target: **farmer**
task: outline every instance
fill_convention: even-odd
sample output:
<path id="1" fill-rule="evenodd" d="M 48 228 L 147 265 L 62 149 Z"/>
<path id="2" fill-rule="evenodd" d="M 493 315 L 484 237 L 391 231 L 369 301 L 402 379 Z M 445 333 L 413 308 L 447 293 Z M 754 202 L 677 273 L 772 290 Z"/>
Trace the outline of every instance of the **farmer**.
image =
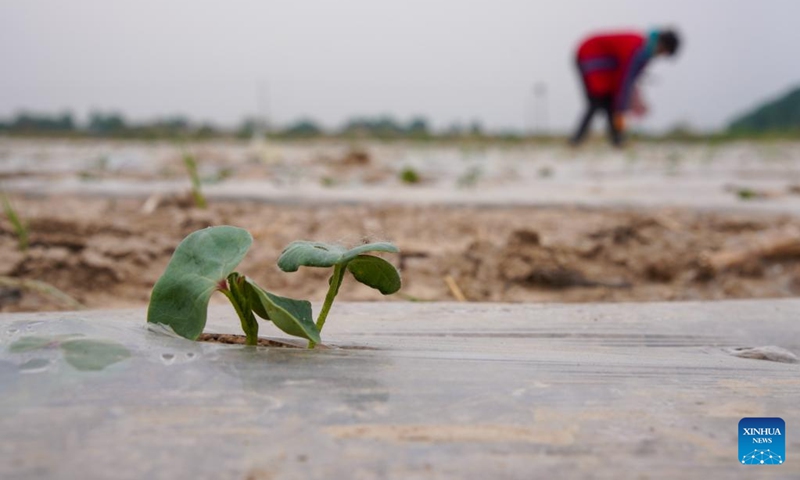
<path id="1" fill-rule="evenodd" d="M 675 56 L 680 43 L 678 35 L 673 30 L 656 30 L 645 36 L 638 33 L 623 32 L 595 35 L 583 41 L 577 52 L 577 65 L 585 90 L 588 107 L 585 114 L 582 118 L 578 129 L 569 142 L 574 146 L 582 142 L 587 132 L 593 116 L 597 110 L 603 110 L 608 118 L 610 140 L 616 146 L 621 146 L 623 141 L 624 115 L 627 111 L 640 116 L 648 112 L 636 89 L 636 81 L 650 60 L 659 56 Z"/>

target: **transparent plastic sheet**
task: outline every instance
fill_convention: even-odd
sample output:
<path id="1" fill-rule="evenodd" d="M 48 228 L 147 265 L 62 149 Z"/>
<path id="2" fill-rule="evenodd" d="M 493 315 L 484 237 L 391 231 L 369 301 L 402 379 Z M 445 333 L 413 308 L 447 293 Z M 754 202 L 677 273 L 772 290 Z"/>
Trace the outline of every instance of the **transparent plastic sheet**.
<path id="1" fill-rule="evenodd" d="M 776 345 L 795 353 L 800 351 L 799 300 L 619 305 L 341 304 L 326 336 L 327 349 L 252 347 L 192 342 L 144 325 L 144 310 L 0 315 L 0 478 L 432 478 L 560 478 L 624 476 L 632 471 L 658 471 L 666 477 L 681 478 L 695 469 L 724 473 L 726 479 L 744 475 L 736 459 L 736 424 L 741 416 L 762 412 L 797 419 L 800 364 L 736 357 L 725 349 Z M 90 369 L 68 362 L 62 342 L 77 338 L 116 345 L 129 353 L 112 348 L 108 365 Z M 212 306 L 207 330 L 235 334 L 239 324 L 229 306 Z M 798 477 L 800 464 L 788 458 L 777 477 Z M 10 347 L 27 338 L 43 339 L 18 352 Z M 263 335 L 282 337 L 265 326 Z"/>

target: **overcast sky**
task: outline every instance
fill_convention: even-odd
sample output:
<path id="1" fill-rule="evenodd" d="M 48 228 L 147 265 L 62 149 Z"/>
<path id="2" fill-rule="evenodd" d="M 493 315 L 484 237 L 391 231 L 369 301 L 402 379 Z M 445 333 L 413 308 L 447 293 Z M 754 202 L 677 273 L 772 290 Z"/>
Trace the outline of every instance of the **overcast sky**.
<path id="1" fill-rule="evenodd" d="M 274 121 L 284 123 L 306 115 L 334 127 L 353 114 L 391 114 L 401 119 L 424 114 L 436 127 L 478 119 L 491 129 L 523 128 L 534 82 L 546 82 L 549 94 L 548 125 L 557 130 L 572 128 L 583 104 L 572 61 L 574 49 L 581 38 L 593 30 L 623 27 L 644 30 L 657 25 L 676 25 L 685 36 L 685 47 L 677 61 L 663 61 L 649 67 L 644 93 L 653 111 L 642 126 L 659 130 L 683 121 L 704 129 L 718 128 L 744 109 L 800 83 L 799 0 L 538 0 L 233 0 L 212 2 L 197 0 L 0 0 L 0 116 L 7 117 L 23 109 L 41 112 L 69 109 L 83 118 L 91 109 L 117 110 L 137 120 L 179 113 L 231 126 L 256 111 L 259 81 L 269 85 L 269 110 Z"/>

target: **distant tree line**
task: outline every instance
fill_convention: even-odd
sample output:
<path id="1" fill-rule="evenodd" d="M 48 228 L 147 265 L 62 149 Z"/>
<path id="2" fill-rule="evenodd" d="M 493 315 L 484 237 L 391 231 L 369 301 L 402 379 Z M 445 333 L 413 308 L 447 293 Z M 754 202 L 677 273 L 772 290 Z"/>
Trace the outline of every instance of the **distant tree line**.
<path id="1" fill-rule="evenodd" d="M 477 120 L 465 125 L 457 123 L 435 132 L 426 118 L 417 116 L 405 122 L 387 115 L 353 117 L 338 128 L 326 128 L 311 118 L 302 118 L 284 126 L 268 128 L 262 120 L 255 118 L 245 118 L 236 128 L 222 128 L 212 124 L 194 122 L 183 116 L 177 115 L 144 122 L 134 122 L 127 119 L 119 112 L 91 112 L 86 122 L 77 121 L 72 113 L 42 114 L 22 112 L 10 119 L 0 119 L 0 135 L 100 137 L 115 138 L 249 138 L 262 135 L 290 139 L 307 139 L 329 137 L 395 139 L 463 139 L 487 138 L 516 141 L 524 137 L 517 131 L 487 133 Z M 711 134 L 694 132 L 688 125 L 681 124 L 663 135 L 633 134 L 636 138 L 656 140 L 660 138 L 669 140 L 700 141 L 772 136 L 779 138 L 800 138 L 800 85 L 779 98 L 766 102 L 732 121 L 726 130 Z M 544 140 L 556 137 L 540 137 Z"/>
<path id="2" fill-rule="evenodd" d="M 56 135 L 63 136 L 123 138 L 175 138 L 182 137 L 195 138 L 230 137 L 247 138 L 267 134 L 275 137 L 293 139 L 303 139 L 323 137 L 371 138 L 388 139 L 424 139 L 444 137 L 480 137 L 486 135 L 481 125 L 477 120 L 466 126 L 455 124 L 439 132 L 434 132 L 428 120 L 421 115 L 404 122 L 387 115 L 370 117 L 362 116 L 351 118 L 338 128 L 327 129 L 311 118 L 302 118 L 287 125 L 275 128 L 267 128 L 263 121 L 253 118 L 244 119 L 238 127 L 225 129 L 208 123 L 195 123 L 182 116 L 174 116 L 146 122 L 131 122 L 118 112 L 92 112 L 85 122 L 78 122 L 70 112 L 51 115 L 23 112 L 8 120 L 0 120 L 0 134 L 40 136 Z"/>
<path id="3" fill-rule="evenodd" d="M 39 115 L 27 113 L 20 113 L 12 120 L 8 122 L 0 122 L 0 130 L 25 133 L 43 132 L 48 133 L 71 132 L 77 128 L 76 123 L 70 113 L 65 113 L 51 116 L 47 115 Z"/>
<path id="4" fill-rule="evenodd" d="M 214 137 L 224 132 L 209 124 L 194 124 L 184 117 L 178 116 L 169 117 L 148 122 L 133 123 L 126 120 L 121 114 L 115 113 L 92 112 L 86 122 L 77 122 L 70 112 L 52 115 L 24 112 L 16 115 L 13 119 L 6 121 L 0 120 L 0 133 L 7 133 L 21 135 L 43 136 L 52 135 L 134 138 L 162 138 L 186 136 L 195 137 Z"/>

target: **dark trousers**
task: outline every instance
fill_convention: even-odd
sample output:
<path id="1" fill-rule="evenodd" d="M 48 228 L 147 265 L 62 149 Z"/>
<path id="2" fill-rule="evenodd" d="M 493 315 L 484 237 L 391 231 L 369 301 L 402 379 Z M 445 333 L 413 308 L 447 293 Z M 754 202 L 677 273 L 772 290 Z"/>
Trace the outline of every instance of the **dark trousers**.
<path id="1" fill-rule="evenodd" d="M 608 132 L 610 139 L 614 146 L 620 146 L 623 140 L 622 134 L 617 128 L 614 121 L 614 100 L 612 96 L 594 97 L 587 94 L 587 109 L 580 122 L 578 129 L 571 139 L 572 145 L 578 145 L 583 141 L 589 129 L 593 117 L 598 110 L 604 111 L 608 122 Z"/>
<path id="2" fill-rule="evenodd" d="M 587 74 L 581 64 L 580 60 L 576 57 L 575 62 L 578 72 L 584 86 L 587 103 L 587 111 L 581 119 L 578 129 L 569 142 L 573 145 L 578 145 L 584 140 L 591 124 L 592 119 L 597 111 L 601 110 L 605 112 L 608 123 L 608 132 L 610 139 L 614 146 L 621 146 L 623 141 L 622 134 L 618 129 L 614 121 L 614 99 L 612 95 L 602 96 L 595 96 L 590 93 L 587 84 L 585 76 Z"/>

